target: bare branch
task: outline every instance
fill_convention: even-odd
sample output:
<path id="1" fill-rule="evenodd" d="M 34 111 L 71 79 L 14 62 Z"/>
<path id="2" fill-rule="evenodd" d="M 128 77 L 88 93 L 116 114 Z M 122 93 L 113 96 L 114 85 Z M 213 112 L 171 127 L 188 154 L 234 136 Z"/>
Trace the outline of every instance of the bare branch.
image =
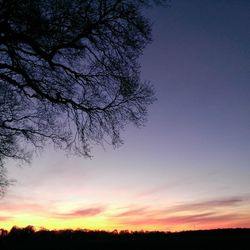
<path id="1" fill-rule="evenodd" d="M 141 8 L 151 1 L 132 0 L 97 0 L 93 1 L 73 0 L 11 0 L 1 2 L 0 17 L 0 167 L 4 168 L 4 162 L 10 158 L 19 160 L 30 161 L 32 149 L 41 148 L 49 141 L 60 148 L 89 157 L 91 142 L 100 143 L 104 141 L 116 146 L 122 142 L 119 132 L 126 124 L 131 122 L 137 126 L 144 123 L 147 113 L 147 108 L 154 100 L 154 95 L 151 85 L 140 80 L 140 74 L 138 58 L 144 48 L 151 40 L 151 28 L 148 21 L 141 13 Z M 0 188 L 6 182 L 1 182 L 1 168 L 0 171 Z"/>

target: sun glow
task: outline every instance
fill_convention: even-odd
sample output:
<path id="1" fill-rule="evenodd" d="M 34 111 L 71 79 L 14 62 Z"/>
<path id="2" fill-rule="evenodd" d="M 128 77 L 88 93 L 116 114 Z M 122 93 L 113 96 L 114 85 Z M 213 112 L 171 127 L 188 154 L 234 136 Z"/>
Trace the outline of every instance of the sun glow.
<path id="1" fill-rule="evenodd" d="M 230 211 L 230 213 L 224 213 L 220 212 L 214 213 L 212 211 L 208 212 L 199 212 L 198 210 L 190 212 L 177 211 L 168 213 L 164 210 L 158 210 L 146 208 L 115 209 L 115 208 L 110 209 L 101 207 L 89 207 L 82 209 L 77 209 L 74 206 L 74 210 L 61 209 L 60 211 L 54 212 L 42 213 L 41 211 L 25 212 L 1 211 L 0 217 L 1 221 L 1 228 L 9 230 L 14 226 L 22 228 L 31 225 L 36 229 L 45 228 L 50 230 L 73 229 L 101 230 L 110 231 L 116 230 L 145 231 L 177 231 L 190 230 L 207 229 L 227 227 L 240 227 L 241 224 L 250 228 L 250 223 L 246 225 L 245 221 L 250 221 L 248 213 L 237 214 L 237 211 Z M 197 204 L 193 204 L 192 207 L 197 207 Z M 190 209 L 191 205 L 189 204 L 186 206 Z M 70 206 L 65 205 L 65 208 Z"/>
<path id="2" fill-rule="evenodd" d="M 1 227 L 5 229 L 10 230 L 14 225 L 18 227 L 25 227 L 28 225 L 32 225 L 35 229 L 44 228 L 51 230 L 68 229 L 87 229 L 96 230 L 100 229 L 107 230 L 113 230 L 113 226 L 109 224 L 106 218 L 99 216 L 88 218 L 79 218 L 69 219 L 65 220 L 56 218 L 51 218 L 33 215 L 20 215 L 18 216 L 10 219 L 5 221 L 6 222 L 1 223 Z"/>

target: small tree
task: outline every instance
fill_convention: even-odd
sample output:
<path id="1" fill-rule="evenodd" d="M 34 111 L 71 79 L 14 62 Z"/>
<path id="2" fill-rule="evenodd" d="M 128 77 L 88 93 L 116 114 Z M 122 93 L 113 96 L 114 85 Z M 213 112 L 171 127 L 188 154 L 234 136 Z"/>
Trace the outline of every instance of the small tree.
<path id="1" fill-rule="evenodd" d="M 151 31 L 148 20 L 143 17 L 141 10 L 147 1 L 137 0 L 0 0 L 0 163 L 3 171 L 5 159 L 11 159 L 29 161 L 34 149 L 41 148 L 49 141 L 60 148 L 89 157 L 89 145 L 94 142 L 99 143 L 106 139 L 115 146 L 121 144 L 120 131 L 129 121 L 138 126 L 145 121 L 148 105 L 154 101 L 152 88 L 147 83 L 140 81 L 138 58 L 145 46 L 151 39 L 150 35 Z M 2 170 L 0 186 L 4 186 L 6 181 Z"/>

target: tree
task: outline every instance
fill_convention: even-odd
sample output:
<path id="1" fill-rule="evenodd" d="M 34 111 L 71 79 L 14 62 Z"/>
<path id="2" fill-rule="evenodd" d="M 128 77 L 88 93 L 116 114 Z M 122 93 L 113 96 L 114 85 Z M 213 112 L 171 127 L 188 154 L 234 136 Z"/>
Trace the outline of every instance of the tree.
<path id="1" fill-rule="evenodd" d="M 148 2 L 140 0 L 0 0 L 0 161 L 2 172 L 2 183 L 6 183 L 4 172 L 5 161 L 9 159 L 29 161 L 33 151 L 49 142 L 58 147 L 80 155 L 89 156 L 91 143 L 101 143 L 106 140 L 115 146 L 121 144 L 120 131 L 128 122 L 140 126 L 145 120 L 148 106 L 153 102 L 154 96 L 152 88 L 148 83 L 141 81 L 138 58 L 145 46 L 151 39 L 151 28 L 149 22 L 141 13 L 143 6 Z"/>

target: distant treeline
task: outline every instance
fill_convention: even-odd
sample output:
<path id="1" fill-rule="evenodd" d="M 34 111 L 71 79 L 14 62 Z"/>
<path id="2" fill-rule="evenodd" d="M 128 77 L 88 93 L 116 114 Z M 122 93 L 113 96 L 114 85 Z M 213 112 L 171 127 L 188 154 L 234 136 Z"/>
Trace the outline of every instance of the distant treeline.
<path id="1" fill-rule="evenodd" d="M 79 249 L 92 250 L 117 249 L 115 250 L 126 249 L 128 250 L 133 249 L 170 249 L 168 250 L 175 249 L 210 249 L 214 250 L 219 249 L 234 249 L 238 250 L 243 249 L 250 249 L 250 229 L 221 229 L 211 230 L 189 231 L 175 233 L 157 232 L 159 231 L 149 232 L 138 231 L 140 232 L 121 231 L 119 232 L 115 230 L 114 232 L 82 230 L 54 230 L 50 231 L 45 229 L 35 231 L 32 226 L 27 226 L 29 227 L 21 228 L 13 227 L 9 232 L 0 228 L 0 249 L 61 249 Z"/>

